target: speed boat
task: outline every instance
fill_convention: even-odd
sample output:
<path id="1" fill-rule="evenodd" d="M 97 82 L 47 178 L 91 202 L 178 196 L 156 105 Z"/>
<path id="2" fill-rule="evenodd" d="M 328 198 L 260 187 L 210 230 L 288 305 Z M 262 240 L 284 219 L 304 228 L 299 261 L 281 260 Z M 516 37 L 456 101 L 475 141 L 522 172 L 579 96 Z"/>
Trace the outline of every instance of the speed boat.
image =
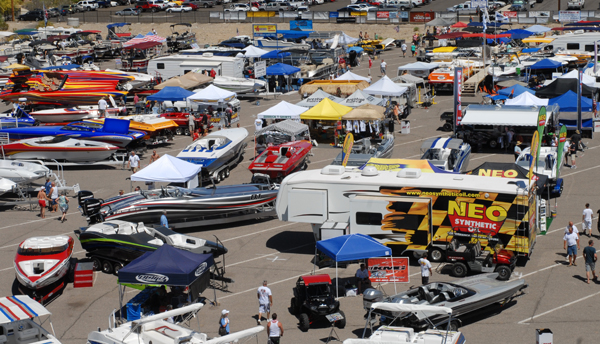
<path id="1" fill-rule="evenodd" d="M 286 176 L 300 169 L 306 169 L 308 161 L 308 155 L 312 148 L 311 142 L 304 140 L 285 143 L 277 146 L 268 147 L 250 164 L 249 169 L 252 173 L 260 173 L 268 175 L 273 181 L 281 181 Z"/>
<path id="2" fill-rule="evenodd" d="M 192 315 L 196 318 L 196 314 L 202 307 L 203 303 L 195 303 L 190 305 L 153 315 L 148 316 L 135 321 L 125 322 L 118 326 L 104 330 L 93 331 L 88 336 L 88 343 L 101 344 L 116 344 L 139 343 L 168 344 L 181 343 L 198 344 L 241 343 L 250 342 L 249 338 L 256 337 L 265 330 L 263 326 L 257 326 L 219 337 L 214 338 L 209 340 L 207 334 L 196 331 L 168 321 L 167 319 L 187 315 Z"/>
<path id="3" fill-rule="evenodd" d="M 412 288 L 404 292 L 390 296 L 384 296 L 381 291 L 374 289 L 367 289 L 363 295 L 363 307 L 369 311 L 376 302 L 404 304 L 411 305 L 431 305 L 451 308 L 454 317 L 459 318 L 472 312 L 477 311 L 496 304 L 504 304 L 521 295 L 527 285 L 523 279 L 519 279 L 505 282 L 497 280 L 498 273 L 489 273 L 461 279 L 450 282 L 435 282 Z M 400 319 L 404 325 L 420 331 L 428 328 L 429 324 L 428 319 L 436 326 L 447 323 L 449 315 L 426 311 L 418 313 L 382 310 L 383 311 L 372 311 L 371 315 L 382 315 L 388 321 L 396 318 Z"/>
<path id="4" fill-rule="evenodd" d="M 256 79 L 239 78 L 222 76 L 216 76 L 213 81 L 213 84 L 218 87 L 224 89 L 234 92 L 239 93 L 250 93 L 258 91 L 262 89 L 266 89 L 267 82 L 262 80 Z"/>
<path id="5" fill-rule="evenodd" d="M 125 147 L 140 140 L 145 136 L 144 132 L 129 130 L 129 121 L 116 119 L 106 119 L 103 124 L 86 121 L 73 122 L 63 126 L 46 126 L 22 128 L 0 129 L 0 133 L 8 133 L 10 141 L 50 136 L 61 136 L 103 142 L 111 144 L 118 147 Z"/>
<path id="6" fill-rule="evenodd" d="M 6 158 L 10 159 L 31 160 L 53 160 L 71 162 L 92 162 L 101 161 L 107 159 L 117 151 L 119 147 L 101 142 L 75 139 L 63 136 L 49 136 L 38 138 L 26 139 L 3 145 L 2 149 Z"/>
<path id="7" fill-rule="evenodd" d="M 226 185 L 214 187 L 189 189 L 178 187 L 170 187 L 154 190 L 142 191 L 137 195 L 128 194 L 113 198 L 105 202 L 94 199 L 92 193 L 88 191 L 81 191 L 79 199 L 84 214 L 93 222 L 110 221 L 117 220 L 158 224 L 163 211 L 167 211 L 169 226 L 173 228 L 180 228 L 192 225 L 191 221 L 198 221 L 199 226 L 210 224 L 201 222 L 210 219 L 217 219 L 233 221 L 237 215 L 256 214 L 264 208 L 273 206 L 277 196 L 278 189 L 275 184 L 263 183 L 254 184 Z"/>
<path id="8" fill-rule="evenodd" d="M 30 112 L 30 115 L 42 123 L 58 123 L 78 121 L 86 119 L 94 119 L 100 117 L 98 107 L 97 105 L 91 105 L 89 106 L 80 106 L 68 108 L 54 108 L 34 111 Z M 106 116 L 116 116 L 125 111 L 124 107 L 106 108 Z"/>
<path id="9" fill-rule="evenodd" d="M 20 161 L 0 160 L 0 178 L 5 178 L 17 183 L 29 183 L 38 179 L 50 176 L 51 172 L 47 167 L 37 163 Z"/>
<path id="10" fill-rule="evenodd" d="M 228 252 L 223 245 L 214 242 L 191 236 L 180 234 L 162 226 L 148 227 L 141 223 L 135 223 L 117 220 L 113 220 L 81 228 L 75 231 L 83 248 L 93 260 L 95 270 L 100 270 L 102 257 L 114 258 L 124 262 L 130 262 L 147 252 L 156 250 L 163 245 L 169 245 L 198 254 L 212 253 L 215 258 Z"/>
<path id="11" fill-rule="evenodd" d="M 548 177 L 550 184 L 550 196 L 560 196 L 562 193 L 564 185 L 563 178 L 557 178 L 557 171 L 559 167 L 557 147 L 546 147 L 539 147 L 539 152 L 537 164 L 532 167 L 531 158 L 530 147 L 525 148 L 516 160 L 516 164 L 528 171 L 533 168 L 534 174 L 542 174 Z M 564 157 L 568 150 L 568 144 L 565 144 L 563 154 Z M 544 192 L 542 189 L 538 192 Z"/>
<path id="12" fill-rule="evenodd" d="M 346 165 L 349 168 L 357 168 L 362 166 L 372 158 L 391 158 L 394 145 L 394 134 L 387 133 L 381 138 L 365 138 L 355 141 L 352 147 L 351 152 Z M 343 154 L 341 151 L 331 164 L 333 165 L 342 165 Z"/>
<path id="13" fill-rule="evenodd" d="M 444 171 L 462 173 L 466 172 L 470 161 L 471 147 L 468 143 L 463 142 L 463 140 L 454 138 L 432 138 L 424 141 L 421 148 L 422 159 L 430 161 L 430 163 Z"/>
<path id="14" fill-rule="evenodd" d="M 52 315 L 45 307 L 30 297 L 25 295 L 14 295 L 0 298 L 0 328 L 3 334 L 0 334 L 0 338 L 4 339 L 3 343 L 12 344 L 62 344 L 56 337 L 50 320 L 50 326 L 52 330 L 52 335 L 39 324 L 43 323 L 40 318 Z M 35 318 L 38 318 L 36 323 Z"/>
<path id="15" fill-rule="evenodd" d="M 14 261 L 14 266 L 16 273 L 17 280 L 24 286 L 33 290 L 38 290 L 51 285 L 64 279 L 71 267 L 71 258 L 73 251 L 74 242 L 73 238 L 63 235 L 49 236 L 28 238 L 19 245 Z"/>
<path id="16" fill-rule="evenodd" d="M 6 128 L 25 127 L 29 127 L 35 125 L 35 119 L 24 111 L 18 106 L 13 112 L 0 113 L 0 129 Z"/>
<path id="17" fill-rule="evenodd" d="M 191 32 L 191 24 L 187 23 L 171 24 L 170 26 L 172 33 L 170 37 L 167 37 L 167 46 L 171 52 L 175 52 L 184 49 L 189 49 L 196 42 L 196 38 L 195 33 Z M 187 27 L 184 32 L 180 33 L 175 31 L 175 27 L 182 26 Z"/>
<path id="18" fill-rule="evenodd" d="M 176 157 L 186 161 L 201 165 L 210 174 L 218 170 L 224 165 L 239 157 L 243 154 L 244 146 L 244 141 L 248 135 L 248 131 L 244 128 L 235 128 L 217 131 L 195 141 L 180 152 Z"/>
<path id="19" fill-rule="evenodd" d="M 16 183 L 8 179 L 4 178 L 0 178 L 0 195 L 2 195 L 13 190 L 16 185 Z"/>

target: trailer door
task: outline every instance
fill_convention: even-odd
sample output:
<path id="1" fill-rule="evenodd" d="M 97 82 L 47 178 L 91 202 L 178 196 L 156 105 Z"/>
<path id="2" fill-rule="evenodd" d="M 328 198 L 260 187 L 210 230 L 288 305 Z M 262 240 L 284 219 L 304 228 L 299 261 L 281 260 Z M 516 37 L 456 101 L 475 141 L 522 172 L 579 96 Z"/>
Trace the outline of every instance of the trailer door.
<path id="1" fill-rule="evenodd" d="M 372 236 L 386 245 L 397 245 L 401 251 L 426 251 L 431 239 L 431 200 L 427 198 L 392 196 L 359 196 L 350 199 L 351 213 L 350 232 L 355 233 L 360 233 Z"/>

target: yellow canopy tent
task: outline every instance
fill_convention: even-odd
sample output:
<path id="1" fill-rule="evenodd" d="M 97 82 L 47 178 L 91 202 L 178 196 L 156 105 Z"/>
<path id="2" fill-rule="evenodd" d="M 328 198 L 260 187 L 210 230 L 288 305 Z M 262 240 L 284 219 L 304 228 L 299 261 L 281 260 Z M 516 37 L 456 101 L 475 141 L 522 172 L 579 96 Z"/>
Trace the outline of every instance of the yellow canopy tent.
<path id="1" fill-rule="evenodd" d="M 352 110 L 352 108 L 334 102 L 328 98 L 324 98 L 323 100 L 316 105 L 300 115 L 301 120 L 325 120 L 336 121 L 341 119 L 343 115 L 344 115 Z"/>
<path id="2" fill-rule="evenodd" d="M 384 119 L 385 107 L 371 104 L 365 104 L 360 106 L 345 114 L 342 118 L 344 120 L 380 120 Z"/>

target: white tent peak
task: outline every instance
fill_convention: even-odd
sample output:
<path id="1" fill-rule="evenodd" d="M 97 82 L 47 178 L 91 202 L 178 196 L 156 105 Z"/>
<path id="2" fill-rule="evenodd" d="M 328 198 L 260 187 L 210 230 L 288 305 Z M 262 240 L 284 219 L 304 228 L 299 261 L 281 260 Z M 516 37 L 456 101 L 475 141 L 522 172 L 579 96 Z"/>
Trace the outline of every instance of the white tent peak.
<path id="1" fill-rule="evenodd" d="M 285 101 L 281 101 L 281 102 L 263 112 L 259 113 L 257 116 L 258 119 L 300 119 L 300 114 L 306 111 L 306 107 L 299 106 Z"/>
<path id="2" fill-rule="evenodd" d="M 516 97 L 512 99 L 507 99 L 505 102 L 506 105 L 510 105 L 531 106 L 547 106 L 549 99 L 543 99 L 539 98 L 532 94 L 528 92 L 524 92 Z"/>
<path id="3" fill-rule="evenodd" d="M 244 55 L 245 57 L 250 58 L 256 57 L 260 57 L 269 52 L 269 51 L 259 48 L 256 47 L 252 45 L 251 45 L 242 50 L 245 52 Z"/>
<path id="4" fill-rule="evenodd" d="M 596 87 L 596 79 L 593 77 L 584 73 L 582 76 L 582 83 L 590 87 Z M 580 72 L 576 69 L 569 72 L 558 77 L 560 79 L 578 79 L 578 73 Z"/>
<path id="5" fill-rule="evenodd" d="M 373 95 L 392 96 L 399 96 L 406 92 L 409 89 L 406 87 L 402 87 L 393 82 L 389 77 L 383 76 L 382 78 L 367 88 L 363 89 L 364 93 Z"/>
<path id="6" fill-rule="evenodd" d="M 211 84 L 207 87 L 198 91 L 193 95 L 187 98 L 190 100 L 200 102 L 223 102 L 228 101 L 232 99 L 236 96 L 236 93 L 218 87 Z"/>
<path id="7" fill-rule="evenodd" d="M 350 71 L 348 71 L 343 74 L 335 79 L 336 80 L 360 80 L 369 81 L 369 78 L 361 76 Z"/>
<path id="8" fill-rule="evenodd" d="M 193 164 L 167 154 L 165 154 L 147 167 L 137 172 L 131 176 L 131 181 L 154 182 L 171 182 L 184 183 L 196 177 L 203 167 L 201 165 Z"/>

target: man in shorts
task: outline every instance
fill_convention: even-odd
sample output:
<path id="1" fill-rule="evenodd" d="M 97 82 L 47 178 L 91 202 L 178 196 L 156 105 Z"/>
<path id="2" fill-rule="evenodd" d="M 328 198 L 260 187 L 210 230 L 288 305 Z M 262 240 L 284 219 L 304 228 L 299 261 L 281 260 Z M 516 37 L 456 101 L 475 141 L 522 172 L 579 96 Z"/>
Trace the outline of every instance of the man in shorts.
<path id="1" fill-rule="evenodd" d="M 590 271 L 592 272 L 594 280 L 598 280 L 595 271 L 595 263 L 597 259 L 596 249 L 593 247 L 594 241 L 589 239 L 588 246 L 583 249 L 583 254 L 585 261 L 587 283 L 590 284 Z"/>
<path id="2" fill-rule="evenodd" d="M 270 316 L 270 309 L 273 303 L 272 298 L 272 294 L 270 288 L 267 287 L 267 282 L 265 279 L 262 286 L 258 288 L 257 292 L 257 296 L 259 301 L 259 311 L 257 319 L 257 323 L 259 326 L 262 319 L 262 314 L 265 313 L 267 321 L 269 320 Z"/>
<path id="3" fill-rule="evenodd" d="M 98 107 L 99 117 L 104 119 L 106 111 L 107 107 L 106 97 L 102 97 L 98 102 Z"/>
<path id="4" fill-rule="evenodd" d="M 591 236 L 592 232 L 592 220 L 593 212 L 590 208 L 590 207 L 589 203 L 586 203 L 585 208 L 583 211 L 582 219 L 582 223 L 583 233 L 585 235 Z M 589 233 L 586 232 L 589 230 Z"/>
<path id="5" fill-rule="evenodd" d="M 135 151 L 132 150 L 128 162 L 128 168 L 132 171 L 130 172 L 135 173 L 137 172 L 140 160 L 139 156 L 137 156 Z"/>
<path id="6" fill-rule="evenodd" d="M 573 228 L 571 226 L 568 230 L 570 232 L 563 237 L 564 242 L 564 248 L 567 252 L 569 259 L 569 266 L 576 266 L 577 251 L 579 248 L 579 238 L 578 234 L 574 233 Z"/>
<path id="7" fill-rule="evenodd" d="M 45 210 L 47 205 L 47 201 L 49 201 L 49 199 L 45 191 L 44 187 L 40 187 L 37 197 L 39 206 L 40 206 L 40 218 L 45 218 Z"/>

